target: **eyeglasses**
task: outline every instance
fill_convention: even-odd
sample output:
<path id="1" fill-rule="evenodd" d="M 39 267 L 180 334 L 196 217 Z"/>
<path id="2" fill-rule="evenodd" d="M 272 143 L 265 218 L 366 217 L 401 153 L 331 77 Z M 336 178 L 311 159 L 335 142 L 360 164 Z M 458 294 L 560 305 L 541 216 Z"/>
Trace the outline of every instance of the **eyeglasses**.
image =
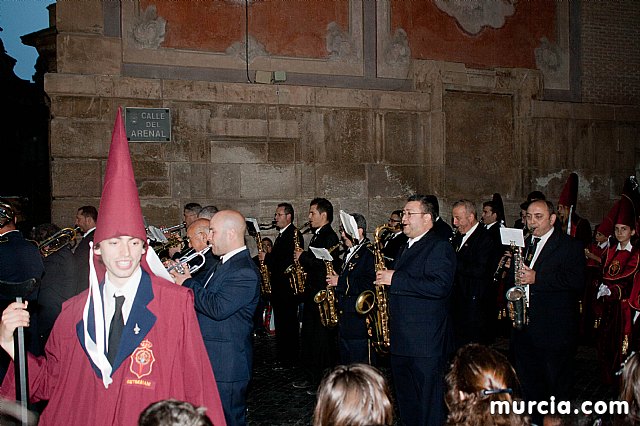
<path id="1" fill-rule="evenodd" d="M 422 212 L 418 212 L 402 211 L 401 214 L 401 218 L 405 216 L 406 216 L 410 219 L 412 215 L 423 215 L 428 214 L 430 213 Z"/>
<path id="2" fill-rule="evenodd" d="M 401 221 L 402 220 L 392 219 L 394 218 L 390 218 L 389 217 L 388 222 L 395 223 L 400 223 Z"/>

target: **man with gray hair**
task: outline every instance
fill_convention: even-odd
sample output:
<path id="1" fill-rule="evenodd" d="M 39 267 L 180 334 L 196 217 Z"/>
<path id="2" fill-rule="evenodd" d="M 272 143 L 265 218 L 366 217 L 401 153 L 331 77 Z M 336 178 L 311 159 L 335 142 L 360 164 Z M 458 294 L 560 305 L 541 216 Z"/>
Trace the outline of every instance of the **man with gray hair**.
<path id="1" fill-rule="evenodd" d="M 210 219 L 219 211 L 217 207 L 214 205 L 209 205 L 204 207 L 203 207 L 201 211 L 198 214 L 198 218 Z"/>
<path id="2" fill-rule="evenodd" d="M 456 341 L 456 348 L 472 342 L 486 344 L 490 343 L 493 337 L 494 324 L 491 320 L 496 297 L 493 287 L 493 275 L 500 257 L 500 247 L 487 229 L 478 223 L 475 204 L 469 200 L 463 199 L 454 203 L 452 209 L 453 224 L 457 232 L 452 240 L 453 247 L 456 252 L 457 263 L 452 301 L 452 308 Z"/>

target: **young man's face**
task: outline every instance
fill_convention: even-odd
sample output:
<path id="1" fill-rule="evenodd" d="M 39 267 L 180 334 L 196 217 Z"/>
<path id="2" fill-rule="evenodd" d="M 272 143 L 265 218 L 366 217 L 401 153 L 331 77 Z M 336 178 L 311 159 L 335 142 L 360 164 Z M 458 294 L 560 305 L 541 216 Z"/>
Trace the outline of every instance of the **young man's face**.
<path id="1" fill-rule="evenodd" d="M 635 235 L 635 230 L 629 226 L 621 224 L 615 224 L 615 237 L 623 246 L 627 244 L 630 240 L 633 235 Z"/>
<path id="2" fill-rule="evenodd" d="M 116 287 L 123 287 L 139 266 L 142 256 L 145 251 L 144 243 L 141 239 L 129 236 L 119 236 L 121 237 L 112 238 L 101 241 L 95 249 L 95 253 L 100 256 L 102 261 L 106 268 L 109 279 Z"/>
<path id="3" fill-rule="evenodd" d="M 485 225 L 488 225 L 493 223 L 497 221 L 497 214 L 493 212 L 491 207 L 486 205 L 483 209 L 482 216 L 482 220 Z"/>

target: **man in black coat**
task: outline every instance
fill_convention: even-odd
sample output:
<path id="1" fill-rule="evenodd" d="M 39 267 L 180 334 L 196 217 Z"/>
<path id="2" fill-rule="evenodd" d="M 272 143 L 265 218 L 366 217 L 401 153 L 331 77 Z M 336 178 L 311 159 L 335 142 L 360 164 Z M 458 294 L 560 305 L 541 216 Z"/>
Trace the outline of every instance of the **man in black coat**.
<path id="1" fill-rule="evenodd" d="M 304 296 L 304 304 L 301 335 L 302 350 L 301 355 L 303 366 L 309 377 L 309 383 L 294 383 L 294 387 L 312 387 L 308 392 L 314 394 L 326 370 L 334 366 L 337 358 L 337 334 L 335 328 L 328 328 L 322 325 L 318 307 L 314 301 L 314 297 L 318 291 L 326 289 L 327 266 L 325 262 L 319 259 L 310 251 L 296 250 L 295 255 L 307 274 Z M 308 247 L 324 248 L 330 251 L 334 259 L 332 267 L 335 271 L 339 273 L 339 263 L 337 253 L 339 245 L 339 240 L 337 235 L 330 225 L 333 219 L 333 207 L 330 201 L 324 198 L 316 198 L 311 201 L 308 218 L 311 227 L 315 232 Z"/>
<path id="2" fill-rule="evenodd" d="M 83 235 L 82 239 L 75 249 L 73 258 L 76 272 L 76 287 L 75 294 L 78 294 L 84 290 L 89 288 L 89 262 L 90 242 L 92 242 L 94 233 L 96 226 L 98 212 L 94 206 L 82 206 L 77 211 L 75 225 L 80 228 Z"/>
<path id="3" fill-rule="evenodd" d="M 455 253 L 450 243 L 432 232 L 434 224 L 434 206 L 426 196 L 414 195 L 409 198 L 403 210 L 403 231 L 409 239 L 406 247 L 400 254 L 392 270 L 384 270 L 376 272 L 376 284 L 389 285 L 389 304 L 391 347 L 391 365 L 400 416 L 403 424 L 411 426 L 442 425 L 445 419 L 444 396 L 445 392 L 444 377 L 448 357 L 453 349 L 452 327 L 449 310 L 456 263 Z"/>
<path id="4" fill-rule="evenodd" d="M 453 204 L 452 212 L 453 222 L 458 232 L 452 242 L 456 251 L 457 265 L 456 269 L 453 299 L 453 308 L 454 328 L 457 348 L 472 342 L 476 343 L 489 344 L 493 337 L 493 325 L 492 321 L 496 297 L 493 282 L 493 277 L 500 255 L 499 247 L 490 232 L 480 224 L 477 219 L 476 207 L 470 200 L 462 199 Z"/>
<path id="5" fill-rule="evenodd" d="M 427 201 L 433 205 L 433 209 L 434 215 L 433 223 L 432 232 L 440 237 L 440 238 L 448 240 L 452 237 L 453 231 L 452 227 L 441 218 L 439 212 L 439 201 L 435 195 L 426 195 L 425 197 Z"/>
<path id="6" fill-rule="evenodd" d="M 524 258 L 525 264 L 519 273 L 521 282 L 528 291 L 528 323 L 520 330 L 512 330 L 511 347 L 514 356 L 515 368 L 521 382 L 524 399 L 528 401 L 549 401 L 550 396 L 555 396 L 556 400 L 570 400 L 573 381 L 573 362 L 577 344 L 579 320 L 579 309 L 578 300 L 583 291 L 584 283 L 585 260 L 581 243 L 554 228 L 556 217 L 552 202 L 538 200 L 530 203 L 527 209 L 526 221 L 532 234 L 525 241 L 526 248 Z M 533 421 L 541 425 L 542 416 L 534 412 Z M 529 257 L 531 266 L 525 266 Z"/>
<path id="7" fill-rule="evenodd" d="M 40 284 L 37 302 L 38 325 L 37 325 L 40 347 L 44 348 L 54 324 L 61 311 L 63 303 L 75 295 L 77 278 L 73 259 L 73 254 L 67 245 L 50 254 L 43 259 L 45 272 Z M 35 237 L 37 242 L 41 243 L 58 232 L 60 228 L 53 224 L 43 224 L 35 227 Z"/>
<path id="8" fill-rule="evenodd" d="M 276 337 L 276 354 L 277 360 L 280 364 L 276 368 L 293 366 L 297 364 L 299 355 L 299 332 L 298 307 L 299 301 L 290 284 L 289 277 L 284 271 L 292 265 L 294 258 L 294 237 L 296 233 L 300 247 L 304 249 L 304 241 L 302 235 L 293 224 L 295 213 L 292 205 L 288 203 L 279 203 L 276 209 L 274 219 L 279 232 L 270 253 L 259 252 L 259 256 L 264 260 L 270 273 L 271 285 L 271 304 L 273 309 Z"/>
<path id="9" fill-rule="evenodd" d="M 384 245 L 382 251 L 385 261 L 387 267 L 391 267 L 400 250 L 406 243 L 408 239 L 404 233 L 402 232 L 401 221 L 402 210 L 394 210 L 391 214 L 387 223 L 388 226 L 394 229 L 385 235 Z"/>

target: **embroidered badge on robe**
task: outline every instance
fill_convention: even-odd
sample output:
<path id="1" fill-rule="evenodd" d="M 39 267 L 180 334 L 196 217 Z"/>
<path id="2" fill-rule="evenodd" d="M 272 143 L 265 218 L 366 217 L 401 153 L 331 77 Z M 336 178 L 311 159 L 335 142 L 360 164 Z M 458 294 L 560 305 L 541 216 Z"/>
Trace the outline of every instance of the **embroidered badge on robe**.
<path id="1" fill-rule="evenodd" d="M 136 350 L 130 355 L 130 372 L 134 374 L 138 379 L 128 379 L 127 384 L 141 385 L 147 387 L 154 387 L 156 383 L 148 380 L 142 380 L 142 378 L 151 374 L 153 365 L 155 361 L 155 358 L 153 352 L 150 348 L 153 346 L 151 342 L 145 339 L 140 344 Z"/>
<path id="2" fill-rule="evenodd" d="M 621 268 L 620 263 L 618 260 L 614 260 L 611 264 L 608 269 L 608 272 L 610 276 L 615 276 L 620 272 Z"/>

